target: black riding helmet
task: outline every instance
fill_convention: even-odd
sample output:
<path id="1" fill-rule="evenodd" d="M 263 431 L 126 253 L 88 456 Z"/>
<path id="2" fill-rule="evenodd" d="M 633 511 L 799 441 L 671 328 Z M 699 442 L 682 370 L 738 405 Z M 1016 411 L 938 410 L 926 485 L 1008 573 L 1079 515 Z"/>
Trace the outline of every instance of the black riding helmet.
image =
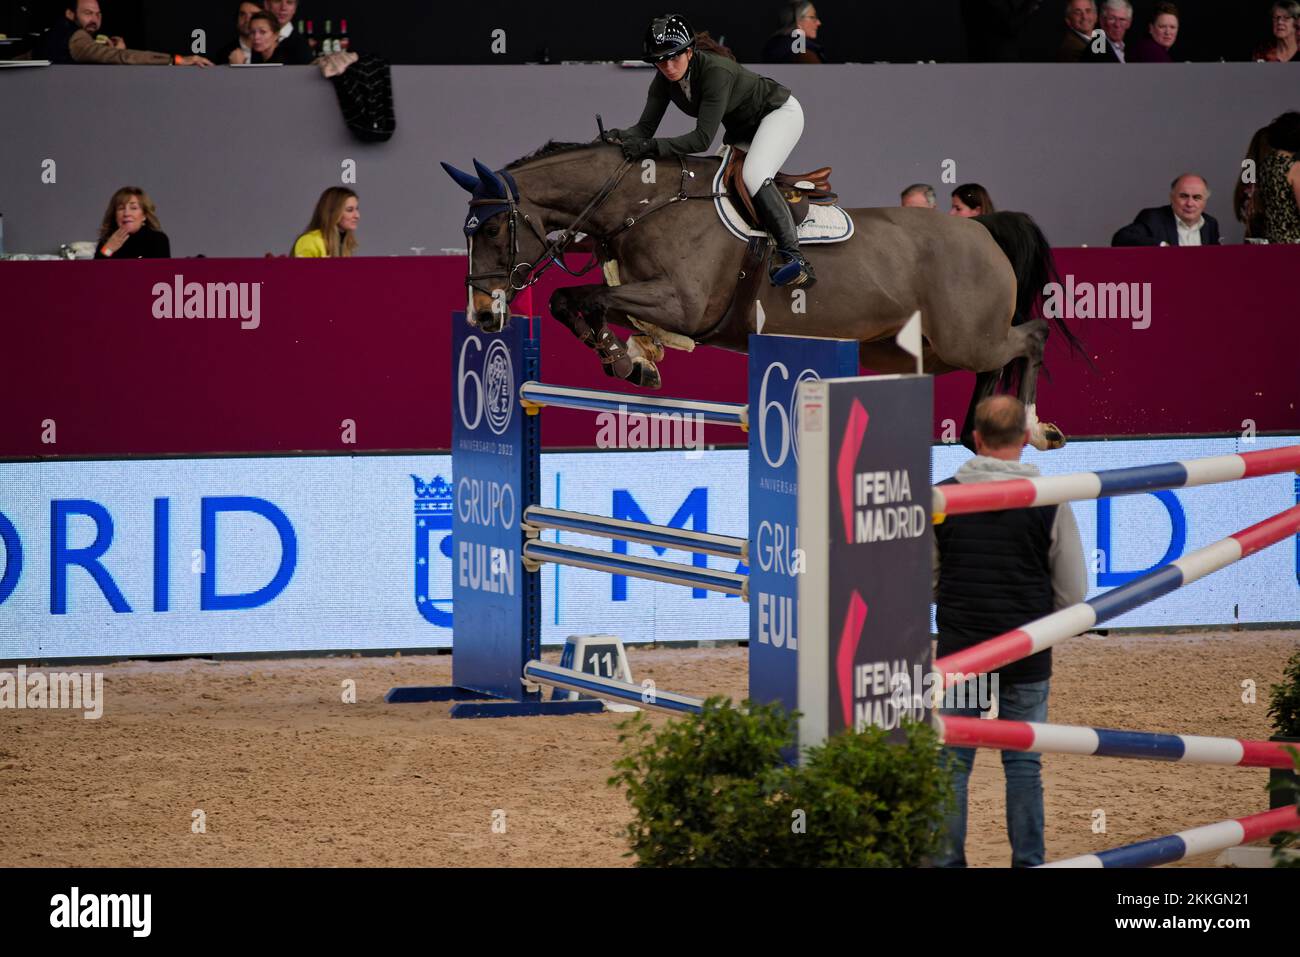
<path id="1" fill-rule="evenodd" d="M 674 57 L 695 45 L 695 33 L 684 18 L 675 14 L 669 14 L 653 20 L 646 32 L 643 48 L 643 62 L 658 63 Z"/>

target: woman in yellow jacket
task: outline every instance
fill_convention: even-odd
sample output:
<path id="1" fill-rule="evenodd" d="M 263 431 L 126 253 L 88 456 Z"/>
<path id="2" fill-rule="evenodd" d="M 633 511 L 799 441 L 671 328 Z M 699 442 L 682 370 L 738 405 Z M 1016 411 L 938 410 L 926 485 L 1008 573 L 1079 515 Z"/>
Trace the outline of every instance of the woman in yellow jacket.
<path id="1" fill-rule="evenodd" d="M 310 222 L 305 232 L 296 239 L 291 256 L 298 258 L 332 258 L 352 256 L 357 247 L 356 230 L 359 223 L 359 200 L 356 193 L 343 187 L 329 187 L 321 194 Z"/>

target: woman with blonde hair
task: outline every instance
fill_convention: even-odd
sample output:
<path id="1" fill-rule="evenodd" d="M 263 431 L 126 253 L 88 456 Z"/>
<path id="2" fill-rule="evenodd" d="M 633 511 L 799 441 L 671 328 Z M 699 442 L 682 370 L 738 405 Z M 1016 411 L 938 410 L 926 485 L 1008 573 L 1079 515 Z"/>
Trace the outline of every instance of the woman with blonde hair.
<path id="1" fill-rule="evenodd" d="M 162 232 L 153 202 L 142 188 L 126 186 L 117 190 L 110 200 L 104 215 L 99 232 L 95 259 L 115 258 L 120 259 L 171 258 L 168 236 Z"/>
<path id="2" fill-rule="evenodd" d="M 321 194 L 310 222 L 305 232 L 296 239 L 291 256 L 298 258 L 335 258 L 352 256 L 357 248 L 356 230 L 359 223 L 359 199 L 356 193 L 344 187 L 329 187 Z"/>

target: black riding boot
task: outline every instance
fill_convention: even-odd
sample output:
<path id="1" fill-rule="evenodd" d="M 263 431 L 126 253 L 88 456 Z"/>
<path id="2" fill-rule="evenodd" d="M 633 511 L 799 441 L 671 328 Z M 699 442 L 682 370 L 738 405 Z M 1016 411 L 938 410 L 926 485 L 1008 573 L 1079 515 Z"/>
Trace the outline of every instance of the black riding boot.
<path id="1" fill-rule="evenodd" d="M 776 246 L 769 268 L 769 276 L 774 286 L 793 285 L 811 287 L 816 281 L 813 267 L 800 253 L 796 227 L 787 202 L 771 179 L 767 179 L 753 197 L 754 206 L 764 225 L 774 238 Z"/>

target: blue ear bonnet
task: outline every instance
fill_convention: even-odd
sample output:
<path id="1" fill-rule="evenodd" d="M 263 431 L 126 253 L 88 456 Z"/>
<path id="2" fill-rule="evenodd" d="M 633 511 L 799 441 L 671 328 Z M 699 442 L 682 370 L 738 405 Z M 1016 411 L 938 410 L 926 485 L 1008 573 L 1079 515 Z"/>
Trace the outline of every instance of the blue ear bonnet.
<path id="1" fill-rule="evenodd" d="M 471 199 L 480 201 L 499 200 L 499 202 L 484 202 L 480 205 L 470 205 L 462 230 L 467 237 L 472 237 L 488 219 L 510 208 L 506 192 L 516 204 L 519 200 L 519 192 L 513 176 L 507 170 L 493 171 L 478 161 L 473 160 L 477 175 L 462 171 L 444 162 L 440 164 L 460 186 L 471 193 Z"/>

